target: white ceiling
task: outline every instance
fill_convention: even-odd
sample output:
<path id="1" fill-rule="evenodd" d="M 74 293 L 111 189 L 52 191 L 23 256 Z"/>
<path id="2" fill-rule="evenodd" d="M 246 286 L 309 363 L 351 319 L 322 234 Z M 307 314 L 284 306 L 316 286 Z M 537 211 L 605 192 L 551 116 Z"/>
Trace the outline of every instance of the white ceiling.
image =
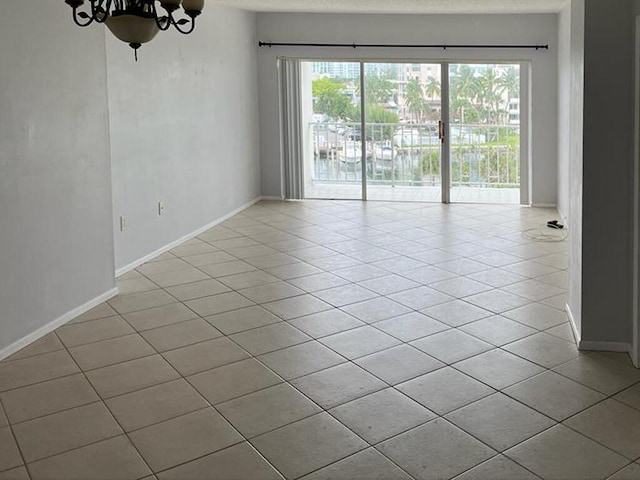
<path id="1" fill-rule="evenodd" d="M 417 14 L 486 14 L 509 13 L 541 13 L 558 12 L 567 4 L 569 0 L 209 0 L 217 3 L 258 12 L 314 12 L 337 13 L 394 13 Z"/>

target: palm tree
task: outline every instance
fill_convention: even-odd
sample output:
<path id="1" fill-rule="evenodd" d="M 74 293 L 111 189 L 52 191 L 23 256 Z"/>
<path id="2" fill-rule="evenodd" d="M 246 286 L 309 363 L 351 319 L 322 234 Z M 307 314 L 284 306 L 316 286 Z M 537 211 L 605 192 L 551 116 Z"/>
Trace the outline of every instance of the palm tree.
<path id="1" fill-rule="evenodd" d="M 435 77 L 428 77 L 425 87 L 425 92 L 427 96 L 432 99 L 430 100 L 435 100 L 435 97 L 441 95 L 441 88 L 440 81 Z"/>
<path id="2" fill-rule="evenodd" d="M 412 77 L 407 84 L 405 96 L 405 102 L 409 109 L 415 116 L 418 123 L 421 121 L 422 115 L 425 109 L 425 104 L 423 88 L 418 79 Z"/>

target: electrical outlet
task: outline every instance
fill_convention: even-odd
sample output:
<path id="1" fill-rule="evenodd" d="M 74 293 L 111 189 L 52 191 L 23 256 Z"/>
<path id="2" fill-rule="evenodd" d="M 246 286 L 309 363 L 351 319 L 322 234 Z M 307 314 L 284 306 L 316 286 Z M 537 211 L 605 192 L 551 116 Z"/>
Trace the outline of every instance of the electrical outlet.
<path id="1" fill-rule="evenodd" d="M 126 231 L 127 227 L 127 217 L 123 215 L 124 216 L 120 216 L 120 231 L 122 232 Z"/>
<path id="2" fill-rule="evenodd" d="M 164 213 L 164 204 L 161 200 L 158 204 L 158 215 L 162 216 Z"/>

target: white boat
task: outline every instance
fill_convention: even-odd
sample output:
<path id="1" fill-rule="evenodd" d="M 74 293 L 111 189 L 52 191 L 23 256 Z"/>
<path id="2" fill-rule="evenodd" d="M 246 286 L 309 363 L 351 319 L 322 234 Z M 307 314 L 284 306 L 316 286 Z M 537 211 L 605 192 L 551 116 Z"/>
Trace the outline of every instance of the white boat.
<path id="1" fill-rule="evenodd" d="M 380 146 L 375 146 L 375 160 L 393 160 L 394 156 L 394 148 L 390 145 L 384 145 Z"/>
<path id="2" fill-rule="evenodd" d="M 341 150 L 338 151 L 338 157 L 341 162 L 346 163 L 360 163 L 362 159 L 362 146 L 361 142 L 351 141 L 345 141 Z"/>

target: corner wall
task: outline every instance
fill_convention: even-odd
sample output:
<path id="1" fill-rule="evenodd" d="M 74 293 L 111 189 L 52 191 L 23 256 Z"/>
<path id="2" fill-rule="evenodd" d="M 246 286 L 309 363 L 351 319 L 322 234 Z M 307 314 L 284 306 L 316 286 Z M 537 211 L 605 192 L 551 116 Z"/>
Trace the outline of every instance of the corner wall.
<path id="1" fill-rule="evenodd" d="M 440 49 L 356 49 L 287 47 L 283 48 L 262 48 L 258 55 L 259 74 L 262 183 L 262 194 L 270 196 L 281 196 L 280 133 L 278 106 L 278 82 L 276 62 L 278 56 L 308 59 L 330 59 L 388 61 L 392 60 L 417 61 L 530 61 L 532 65 L 532 126 L 533 146 L 532 150 L 533 178 L 532 202 L 536 204 L 555 205 L 557 201 L 557 77 L 557 15 L 385 15 L 363 14 L 302 14 L 264 13 L 257 16 L 258 40 L 276 42 L 326 42 L 349 43 L 428 44 L 550 44 L 550 51 L 520 50 L 449 50 L 444 52 Z"/>
<path id="2" fill-rule="evenodd" d="M 0 26 L 0 226 L 0 358 L 10 353 L 17 343 L 34 333 L 79 307 L 114 288 L 114 266 L 111 189 L 104 33 L 102 28 L 81 29 L 72 24 L 70 8 L 63 3 L 46 0 L 4 0 Z"/>
<path id="3" fill-rule="evenodd" d="M 194 33 L 185 37 L 175 32 L 162 32 L 150 43 L 139 50 L 139 63 L 134 62 L 132 49 L 107 33 L 108 82 L 113 172 L 113 221 L 115 236 L 116 270 L 125 269 L 146 256 L 239 208 L 260 196 L 260 166 L 258 160 L 258 109 L 256 60 L 255 14 L 207 2 Z M 120 218 L 123 214 L 127 220 L 127 231 L 120 232 Z M 158 215 L 158 202 L 164 202 L 164 215 Z"/>

